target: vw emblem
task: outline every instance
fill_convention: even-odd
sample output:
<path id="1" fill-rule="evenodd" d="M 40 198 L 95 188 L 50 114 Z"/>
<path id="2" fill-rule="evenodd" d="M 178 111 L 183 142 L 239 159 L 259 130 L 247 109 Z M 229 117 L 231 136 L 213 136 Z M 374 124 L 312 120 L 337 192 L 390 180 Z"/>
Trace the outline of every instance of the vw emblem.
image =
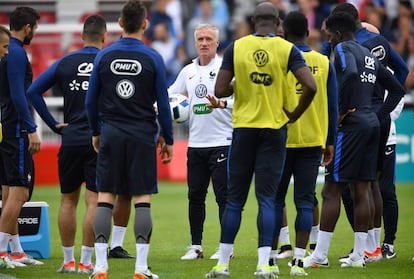
<path id="1" fill-rule="evenodd" d="M 132 97 L 134 95 L 135 91 L 135 86 L 130 80 L 124 79 L 120 81 L 119 81 L 116 86 L 116 92 L 119 97 L 123 99 L 128 99 Z"/>
<path id="2" fill-rule="evenodd" d="M 253 57 L 255 63 L 257 67 L 262 67 L 268 63 L 269 58 L 268 53 L 264 50 L 258 50 L 254 52 Z"/>
<path id="3" fill-rule="evenodd" d="M 207 94 L 207 88 L 204 84 L 200 84 L 196 86 L 195 91 L 195 95 L 199 98 L 204 98 Z"/>

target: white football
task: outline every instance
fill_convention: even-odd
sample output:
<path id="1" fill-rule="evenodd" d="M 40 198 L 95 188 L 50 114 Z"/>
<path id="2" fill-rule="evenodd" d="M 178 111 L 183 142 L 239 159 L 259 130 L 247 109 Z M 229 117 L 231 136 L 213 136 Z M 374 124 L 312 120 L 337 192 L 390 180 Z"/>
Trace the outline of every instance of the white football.
<path id="1" fill-rule="evenodd" d="M 185 95 L 181 94 L 172 94 L 170 95 L 169 96 L 169 101 L 171 110 L 171 114 L 173 121 L 177 123 L 181 123 L 187 121 L 189 117 L 190 110 L 190 106 L 188 98 Z"/>

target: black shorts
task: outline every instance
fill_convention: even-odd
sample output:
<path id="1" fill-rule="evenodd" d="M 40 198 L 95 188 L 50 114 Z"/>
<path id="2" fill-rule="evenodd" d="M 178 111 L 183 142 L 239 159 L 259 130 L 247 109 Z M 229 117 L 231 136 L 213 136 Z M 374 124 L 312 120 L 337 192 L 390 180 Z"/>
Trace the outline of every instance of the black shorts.
<path id="1" fill-rule="evenodd" d="M 97 188 L 99 192 L 107 192 L 117 194 L 135 195 L 152 194 L 158 192 L 157 181 L 156 140 L 152 141 L 128 134 L 114 126 L 106 124 L 102 128 L 100 138 L 100 143 L 97 164 Z"/>
<path id="2" fill-rule="evenodd" d="M 61 146 L 58 155 L 58 168 L 61 191 L 61 193 L 71 193 L 77 190 L 85 181 L 86 185 L 86 189 L 96 192 L 96 161 L 97 155 L 91 144 L 85 146 Z"/>
<path id="3" fill-rule="evenodd" d="M 332 161 L 326 169 L 325 175 L 327 180 L 338 182 L 373 181 L 376 179 L 379 142 L 379 123 L 374 113 L 366 113 L 357 111 L 346 117 L 339 128 L 334 149 L 334 156 Z"/>
<path id="4" fill-rule="evenodd" d="M 28 187 L 31 194 L 34 182 L 34 165 L 32 156 L 28 150 L 28 139 L 26 134 L 23 134 L 22 137 L 16 138 L 3 138 L 3 140 L 0 144 L 0 180 L 3 185 Z"/>

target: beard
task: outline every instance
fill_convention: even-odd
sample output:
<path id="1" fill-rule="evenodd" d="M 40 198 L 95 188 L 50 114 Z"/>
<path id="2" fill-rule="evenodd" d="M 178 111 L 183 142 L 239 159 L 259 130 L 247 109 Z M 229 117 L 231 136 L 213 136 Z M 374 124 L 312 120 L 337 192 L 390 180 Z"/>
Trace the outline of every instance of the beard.
<path id="1" fill-rule="evenodd" d="M 31 41 L 32 40 L 34 36 L 34 32 L 32 30 L 29 34 L 24 37 L 23 44 L 26 45 L 30 45 Z"/>

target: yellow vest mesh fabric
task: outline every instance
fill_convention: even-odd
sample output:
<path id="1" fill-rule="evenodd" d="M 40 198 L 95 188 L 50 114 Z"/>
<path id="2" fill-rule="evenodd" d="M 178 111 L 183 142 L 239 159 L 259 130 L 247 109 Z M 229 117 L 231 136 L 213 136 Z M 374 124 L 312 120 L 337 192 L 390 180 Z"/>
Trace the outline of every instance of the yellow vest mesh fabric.
<path id="1" fill-rule="evenodd" d="M 288 119 L 283 110 L 284 98 L 287 87 L 286 78 L 289 56 L 293 45 L 290 43 L 278 37 L 262 37 L 249 35 L 236 41 L 234 45 L 234 68 L 235 78 L 234 91 L 233 126 L 235 128 L 266 128 L 279 129 L 287 123 Z"/>
<path id="2" fill-rule="evenodd" d="M 327 93 L 327 84 L 329 72 L 329 62 L 327 57 L 315 51 L 311 51 L 309 52 L 302 52 L 306 62 L 310 69 L 315 79 L 317 87 L 317 91 L 312 102 L 308 108 L 296 122 L 288 124 L 288 130 L 287 147 L 290 148 L 311 147 L 320 146 L 325 147 L 328 130 L 328 110 L 327 106 L 328 102 Z M 302 92 L 302 87 L 297 81 L 293 73 L 289 72 L 288 77 L 288 84 L 289 90 L 288 95 L 293 91 L 295 98 L 286 98 L 285 108 L 291 112 L 297 105 Z"/>

